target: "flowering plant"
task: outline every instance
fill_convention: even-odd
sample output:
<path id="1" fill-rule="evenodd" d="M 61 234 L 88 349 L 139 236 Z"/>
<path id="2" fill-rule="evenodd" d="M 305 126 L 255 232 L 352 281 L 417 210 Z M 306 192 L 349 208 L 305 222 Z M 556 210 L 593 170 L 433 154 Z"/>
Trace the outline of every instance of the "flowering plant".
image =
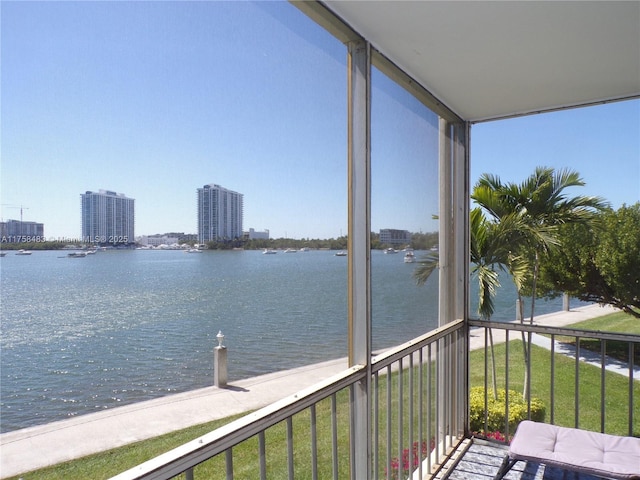
<path id="1" fill-rule="evenodd" d="M 495 431 L 491 432 L 487 432 L 483 434 L 482 432 L 474 432 L 474 435 L 483 436 L 487 439 L 490 440 L 495 440 L 502 443 L 510 443 L 511 438 L 507 439 L 503 433 L 498 431 Z"/>
<path id="2" fill-rule="evenodd" d="M 407 478 L 410 473 L 418 468 L 423 459 L 434 449 L 436 440 L 432 439 L 429 445 L 427 441 L 418 442 L 414 442 L 411 451 L 409 448 L 405 448 L 402 454 L 402 458 L 395 457 L 391 459 L 391 472 L 386 471 L 386 478 L 393 480 L 398 480 Z"/>

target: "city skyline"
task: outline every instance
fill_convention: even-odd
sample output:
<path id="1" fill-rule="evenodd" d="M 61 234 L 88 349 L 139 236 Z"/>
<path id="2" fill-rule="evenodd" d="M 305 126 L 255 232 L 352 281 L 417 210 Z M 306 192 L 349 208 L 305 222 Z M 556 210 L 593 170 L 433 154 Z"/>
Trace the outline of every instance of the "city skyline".
<path id="1" fill-rule="evenodd" d="M 193 211 L 193 187 L 211 179 L 245 195 L 244 224 L 257 230 L 270 230 L 272 238 L 335 238 L 347 232 L 346 47 L 287 2 L 2 2 L 1 28 L 3 61 L 0 204 L 24 205 L 24 220 L 44 223 L 46 237 L 80 237 L 76 193 L 100 184 L 136 198 L 136 234 L 172 231 L 197 232 L 197 213 Z M 567 193 L 603 196 L 615 207 L 640 201 L 640 100 L 635 100 L 471 125 L 471 186 L 483 172 L 497 174 L 505 181 L 521 182 L 539 165 L 578 170 L 587 186 Z M 375 68 L 372 72 L 372 232 L 385 228 L 427 232 L 438 230 L 432 215 L 437 213 L 437 117 Z M 2 220 L 17 217 L 13 207 L 1 206 Z"/>

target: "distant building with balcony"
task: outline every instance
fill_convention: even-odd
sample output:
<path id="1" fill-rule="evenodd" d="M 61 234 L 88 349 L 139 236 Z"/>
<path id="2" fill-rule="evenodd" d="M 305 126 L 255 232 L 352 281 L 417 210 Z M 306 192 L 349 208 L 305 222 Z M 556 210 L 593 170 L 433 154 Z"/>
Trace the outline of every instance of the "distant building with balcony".
<path id="1" fill-rule="evenodd" d="M 387 244 L 397 246 L 410 244 L 411 240 L 411 234 L 408 230 L 385 229 L 381 229 L 379 233 L 379 239 L 382 244 Z"/>
<path id="2" fill-rule="evenodd" d="M 243 194 L 229 190 L 216 184 L 209 184 L 197 189 L 198 215 L 198 242 L 202 244 L 211 241 L 223 241 L 243 238 Z"/>
<path id="3" fill-rule="evenodd" d="M 137 239 L 137 243 L 144 246 L 148 246 L 157 247 L 163 245 L 173 245 L 180 244 L 179 237 L 165 234 L 156 234 L 152 235 L 143 235 Z"/>
<path id="4" fill-rule="evenodd" d="M 257 231 L 252 228 L 250 228 L 248 232 L 244 232 L 244 238 L 251 240 L 258 239 L 263 240 L 267 240 L 271 237 L 270 236 L 268 228 L 263 231 Z"/>
<path id="5" fill-rule="evenodd" d="M 44 224 L 30 221 L 23 221 L 10 219 L 5 222 L 0 222 L 0 236 L 3 243 L 14 243 L 36 241 L 44 241 Z"/>
<path id="6" fill-rule="evenodd" d="M 124 194 L 106 190 L 100 190 L 96 192 L 88 191 L 81 195 L 82 217 L 82 240 L 86 243 L 105 245 L 126 245 L 134 243 L 135 200 L 127 197 Z"/>

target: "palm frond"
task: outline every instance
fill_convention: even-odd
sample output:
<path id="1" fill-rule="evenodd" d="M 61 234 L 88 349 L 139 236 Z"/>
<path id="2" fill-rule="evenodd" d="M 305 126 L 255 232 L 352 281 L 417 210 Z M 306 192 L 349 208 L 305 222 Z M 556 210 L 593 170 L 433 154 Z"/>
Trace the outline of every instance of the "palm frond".
<path id="1" fill-rule="evenodd" d="M 439 264 L 439 252 L 430 252 L 417 261 L 417 265 L 418 264 L 414 272 L 414 277 L 416 281 L 417 285 L 421 285 L 425 284 L 433 272 L 438 268 Z"/>

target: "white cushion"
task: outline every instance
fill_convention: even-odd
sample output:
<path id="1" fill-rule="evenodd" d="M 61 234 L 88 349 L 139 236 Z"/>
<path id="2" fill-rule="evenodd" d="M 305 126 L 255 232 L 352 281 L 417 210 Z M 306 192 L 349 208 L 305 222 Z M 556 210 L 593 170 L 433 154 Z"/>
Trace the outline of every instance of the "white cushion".
<path id="1" fill-rule="evenodd" d="M 514 459 L 529 460 L 596 475 L 620 479 L 640 479 L 640 438 L 617 436 L 582 430 L 562 427 L 529 421 L 523 421 L 519 425 L 510 446 L 509 456 Z"/>

